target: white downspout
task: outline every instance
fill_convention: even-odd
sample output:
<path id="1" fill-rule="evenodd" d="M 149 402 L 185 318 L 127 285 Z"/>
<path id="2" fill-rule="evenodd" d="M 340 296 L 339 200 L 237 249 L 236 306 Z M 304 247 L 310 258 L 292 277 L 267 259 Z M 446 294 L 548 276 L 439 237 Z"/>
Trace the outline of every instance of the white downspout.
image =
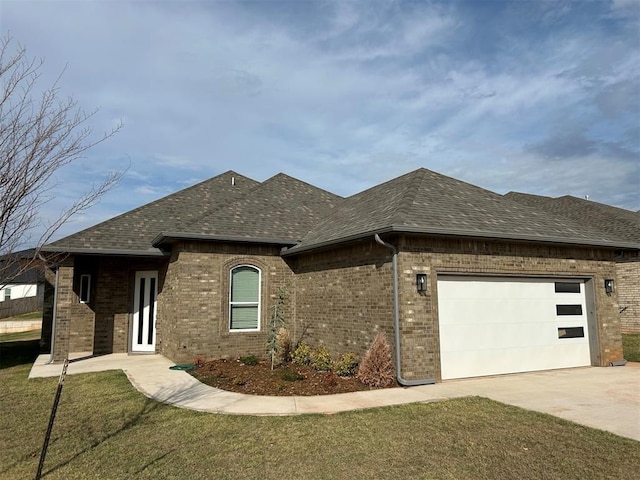
<path id="1" fill-rule="evenodd" d="M 397 382 L 403 386 L 416 386 L 436 383 L 435 378 L 430 378 L 418 380 L 409 380 L 402 378 L 401 373 L 400 335 L 399 308 L 398 279 L 397 250 L 394 246 L 382 240 L 378 234 L 375 234 L 375 238 L 376 242 L 392 251 L 393 289 L 394 317 L 394 328 L 396 367 L 396 372 Z"/>

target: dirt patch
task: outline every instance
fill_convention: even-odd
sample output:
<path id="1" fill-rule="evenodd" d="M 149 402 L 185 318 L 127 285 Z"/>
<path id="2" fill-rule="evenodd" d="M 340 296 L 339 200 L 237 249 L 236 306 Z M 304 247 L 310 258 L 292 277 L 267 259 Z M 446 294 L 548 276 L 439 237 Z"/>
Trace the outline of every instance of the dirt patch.
<path id="1" fill-rule="evenodd" d="M 247 365 L 238 360 L 213 360 L 205 363 L 190 372 L 195 378 L 208 385 L 229 391 L 248 394 L 274 396 L 307 396 L 333 394 L 372 390 L 377 389 L 363 384 L 356 377 L 340 377 L 333 373 L 317 371 L 311 367 L 289 364 L 278 366 L 272 371 L 269 361 L 260 361 L 255 365 Z M 390 387 L 398 386 L 395 384 Z"/>

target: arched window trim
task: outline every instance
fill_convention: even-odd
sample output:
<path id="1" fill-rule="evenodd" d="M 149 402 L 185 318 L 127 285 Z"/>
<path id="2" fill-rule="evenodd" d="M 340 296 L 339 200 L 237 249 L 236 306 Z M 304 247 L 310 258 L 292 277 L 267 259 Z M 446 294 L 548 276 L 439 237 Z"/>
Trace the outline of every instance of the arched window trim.
<path id="1" fill-rule="evenodd" d="M 229 283 L 228 302 L 229 306 L 228 311 L 228 328 L 229 332 L 253 332 L 260 331 L 261 323 L 262 274 L 262 272 L 260 268 L 254 265 L 244 263 L 235 265 L 229 270 Z M 258 272 L 258 298 L 257 302 L 232 302 L 233 286 L 233 272 L 240 268 L 250 268 Z M 233 313 L 233 305 L 257 305 L 257 327 L 255 328 L 246 329 L 232 328 Z"/>

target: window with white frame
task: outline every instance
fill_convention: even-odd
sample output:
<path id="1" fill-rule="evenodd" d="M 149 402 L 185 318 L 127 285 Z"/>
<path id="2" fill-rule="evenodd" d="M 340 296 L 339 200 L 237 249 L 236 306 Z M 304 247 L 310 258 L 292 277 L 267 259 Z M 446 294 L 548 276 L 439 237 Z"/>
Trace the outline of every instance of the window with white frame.
<path id="1" fill-rule="evenodd" d="M 6 301 L 11 300 L 11 288 L 5 288 L 4 293 L 4 300 Z"/>
<path id="2" fill-rule="evenodd" d="M 229 327 L 231 331 L 252 331 L 259 330 L 260 322 L 260 293 L 261 273 L 258 268 L 248 265 L 240 265 L 232 269 L 230 273 L 229 306 L 230 311 L 229 316 Z"/>
<path id="3" fill-rule="evenodd" d="M 79 303 L 88 303 L 90 300 L 90 290 L 91 276 L 88 274 L 84 274 L 80 276 L 80 280 Z"/>

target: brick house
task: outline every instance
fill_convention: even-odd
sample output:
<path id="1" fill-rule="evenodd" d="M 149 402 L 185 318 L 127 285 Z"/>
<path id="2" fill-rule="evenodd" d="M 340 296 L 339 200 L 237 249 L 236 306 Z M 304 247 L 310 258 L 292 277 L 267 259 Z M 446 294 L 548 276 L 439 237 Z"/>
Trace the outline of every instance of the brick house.
<path id="1" fill-rule="evenodd" d="M 637 252 L 638 244 L 422 168 L 345 199 L 280 173 L 261 183 L 230 171 L 48 245 L 43 250 L 66 255 L 56 268 L 56 305 L 50 318 L 53 361 L 62 361 L 70 352 L 109 353 L 161 353 L 176 362 L 190 362 L 195 356 L 222 357 L 264 353 L 270 309 L 279 291 L 286 292 L 285 317 L 293 339 L 328 346 L 334 355 L 348 350 L 363 355 L 378 331 L 385 331 L 392 344 L 400 383 L 410 385 L 454 378 L 586 365 L 604 366 L 623 360 L 617 290 L 606 291 L 605 281 L 616 280 L 616 255 Z"/>
<path id="2" fill-rule="evenodd" d="M 640 243 L 640 212 L 635 212 L 591 201 L 570 196 L 554 198 L 514 192 L 510 192 L 504 196 L 512 200 L 546 211 L 557 216 L 565 217 L 586 226 L 593 227 L 630 243 Z M 640 333 L 640 251 L 620 249 L 617 253 L 615 259 L 618 296 L 621 326 L 622 333 L 635 334 Z"/>

